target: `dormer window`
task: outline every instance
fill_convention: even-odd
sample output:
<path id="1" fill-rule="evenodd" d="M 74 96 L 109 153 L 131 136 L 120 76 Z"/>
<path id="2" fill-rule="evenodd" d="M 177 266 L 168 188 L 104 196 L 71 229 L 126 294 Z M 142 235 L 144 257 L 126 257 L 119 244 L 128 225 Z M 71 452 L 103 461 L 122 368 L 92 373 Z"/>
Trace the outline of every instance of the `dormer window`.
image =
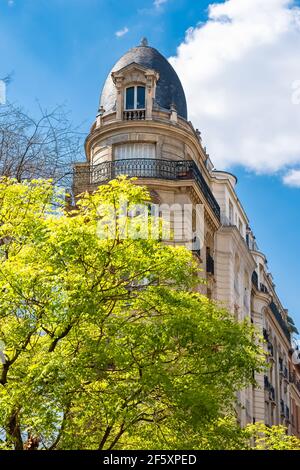
<path id="1" fill-rule="evenodd" d="M 145 67 L 134 62 L 111 74 L 115 88 L 116 96 L 115 108 L 116 114 L 116 120 L 139 120 L 152 119 L 153 104 L 155 97 L 156 84 L 159 79 L 159 75 L 156 71 Z"/>
<path id="2" fill-rule="evenodd" d="M 124 107 L 126 111 L 133 110 L 138 110 L 145 109 L 145 87 L 143 86 L 134 86 L 126 88 L 125 93 L 125 105 Z"/>

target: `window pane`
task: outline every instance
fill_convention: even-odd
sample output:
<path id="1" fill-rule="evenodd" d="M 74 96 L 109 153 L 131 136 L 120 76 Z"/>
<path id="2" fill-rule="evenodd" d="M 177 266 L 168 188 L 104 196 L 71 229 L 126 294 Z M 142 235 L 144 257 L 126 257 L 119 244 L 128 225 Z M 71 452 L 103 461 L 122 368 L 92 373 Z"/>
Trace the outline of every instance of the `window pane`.
<path id="1" fill-rule="evenodd" d="M 156 150 L 155 144 L 149 143 L 150 144 L 142 143 L 132 143 L 126 144 L 117 145 L 114 150 L 114 160 L 125 160 L 133 158 L 150 159 L 148 158 L 155 159 L 155 148 Z"/>
<path id="2" fill-rule="evenodd" d="M 132 109 L 134 109 L 134 87 L 131 87 L 126 89 L 126 108 L 127 110 Z"/>
<path id="3" fill-rule="evenodd" d="M 145 87 L 139 86 L 137 88 L 137 109 L 144 109 L 145 107 Z"/>

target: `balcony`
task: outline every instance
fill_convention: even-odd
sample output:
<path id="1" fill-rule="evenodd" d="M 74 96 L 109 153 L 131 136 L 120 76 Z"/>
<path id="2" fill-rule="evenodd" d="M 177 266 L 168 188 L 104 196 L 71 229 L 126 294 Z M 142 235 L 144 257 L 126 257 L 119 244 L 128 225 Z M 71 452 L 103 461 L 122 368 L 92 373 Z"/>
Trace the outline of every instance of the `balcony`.
<path id="1" fill-rule="evenodd" d="M 288 327 L 285 322 L 280 313 L 275 303 L 272 301 L 269 306 L 270 308 L 270 309 L 275 317 L 282 330 L 289 342 L 290 342 L 290 333 Z"/>
<path id="2" fill-rule="evenodd" d="M 267 376 L 264 376 L 264 387 L 267 392 L 268 392 L 268 396 L 269 400 L 275 403 L 275 390 L 271 383 L 270 382 Z"/>
<path id="3" fill-rule="evenodd" d="M 127 110 L 123 112 L 123 120 L 131 121 L 134 120 L 145 120 L 145 109 L 139 109 L 135 110 Z"/>
<path id="4" fill-rule="evenodd" d="M 81 178 L 91 187 L 96 187 L 100 184 L 115 178 L 120 175 L 126 175 L 130 177 L 145 178 L 161 179 L 178 181 L 194 179 L 196 183 L 216 217 L 220 222 L 220 208 L 213 194 L 203 176 L 200 170 L 194 161 L 190 160 L 186 161 L 177 161 L 148 158 L 135 158 L 123 160 L 107 161 L 91 167 L 75 167 L 74 182 L 79 186 L 84 186 L 79 184 Z"/>
<path id="5" fill-rule="evenodd" d="M 273 386 L 271 385 L 270 384 L 269 393 L 269 397 L 270 401 L 275 402 L 275 390 Z"/>
<path id="6" fill-rule="evenodd" d="M 252 276 L 252 283 L 256 289 L 263 293 L 268 294 L 269 292 L 269 291 L 266 285 L 262 283 L 259 283 L 257 271 L 253 271 Z"/>
<path id="7" fill-rule="evenodd" d="M 260 291 L 264 293 L 268 294 L 268 290 L 266 286 L 262 283 L 260 285 Z"/>

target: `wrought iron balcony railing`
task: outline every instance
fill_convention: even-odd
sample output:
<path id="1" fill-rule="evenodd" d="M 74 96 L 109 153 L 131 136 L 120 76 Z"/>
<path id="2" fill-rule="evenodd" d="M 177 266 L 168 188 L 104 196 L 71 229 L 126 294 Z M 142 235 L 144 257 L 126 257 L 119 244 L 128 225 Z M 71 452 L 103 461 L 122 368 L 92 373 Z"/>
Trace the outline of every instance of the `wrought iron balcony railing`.
<path id="1" fill-rule="evenodd" d="M 260 283 L 260 291 L 264 293 L 268 294 L 268 292 L 269 292 L 267 287 L 264 285 L 266 284 Z"/>
<path id="2" fill-rule="evenodd" d="M 281 315 L 275 303 L 272 301 L 269 306 L 276 319 L 285 335 L 288 340 L 289 342 L 291 338 L 291 336 L 288 327 Z"/>
<path id="3" fill-rule="evenodd" d="M 275 390 L 271 383 L 270 382 L 268 378 L 268 376 L 264 376 L 264 386 L 265 390 L 269 393 L 269 400 L 272 400 L 270 401 L 275 402 Z"/>
<path id="4" fill-rule="evenodd" d="M 220 208 L 213 194 L 203 176 L 200 170 L 194 161 L 177 161 L 157 159 L 147 158 L 135 158 L 103 162 L 87 169 L 75 169 L 75 178 L 79 178 L 82 172 L 89 172 L 89 183 L 93 185 L 97 185 L 121 175 L 126 175 L 130 177 L 149 178 L 172 180 L 181 180 L 194 179 L 218 220 L 220 220 Z"/>
<path id="5" fill-rule="evenodd" d="M 270 384 L 269 393 L 269 399 L 274 402 L 275 402 L 275 390 L 273 386 L 271 385 Z"/>

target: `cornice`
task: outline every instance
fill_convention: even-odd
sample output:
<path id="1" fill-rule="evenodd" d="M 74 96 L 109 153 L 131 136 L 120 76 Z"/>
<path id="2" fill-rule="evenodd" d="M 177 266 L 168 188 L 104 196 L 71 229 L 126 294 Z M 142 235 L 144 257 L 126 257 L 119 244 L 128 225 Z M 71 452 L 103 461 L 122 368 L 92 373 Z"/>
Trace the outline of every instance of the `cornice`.
<path id="1" fill-rule="evenodd" d="M 219 232 L 228 237 L 229 238 L 233 239 L 238 247 L 244 255 L 244 259 L 246 258 L 248 263 L 249 269 L 253 269 L 254 270 L 256 266 L 256 263 L 246 243 L 246 242 L 240 233 L 236 226 L 221 226 L 219 230 Z"/>
<path id="2" fill-rule="evenodd" d="M 97 128 L 92 129 L 85 140 L 85 150 L 87 161 L 91 161 L 89 157 L 92 145 L 99 140 L 105 139 L 115 132 L 122 133 L 122 131 L 129 133 L 132 128 L 132 132 L 151 132 L 152 128 L 154 135 L 157 131 L 174 133 L 178 135 L 185 144 L 189 143 L 195 154 L 199 156 L 197 163 L 200 164 L 202 172 L 204 173 L 210 184 L 212 180 L 211 176 L 204 164 L 206 157 L 205 153 L 194 131 L 188 123 L 185 124 L 190 127 L 188 128 L 179 123 L 175 124 L 170 121 L 162 119 L 154 119 L 149 120 L 125 121 L 119 121 L 115 120 Z"/>

